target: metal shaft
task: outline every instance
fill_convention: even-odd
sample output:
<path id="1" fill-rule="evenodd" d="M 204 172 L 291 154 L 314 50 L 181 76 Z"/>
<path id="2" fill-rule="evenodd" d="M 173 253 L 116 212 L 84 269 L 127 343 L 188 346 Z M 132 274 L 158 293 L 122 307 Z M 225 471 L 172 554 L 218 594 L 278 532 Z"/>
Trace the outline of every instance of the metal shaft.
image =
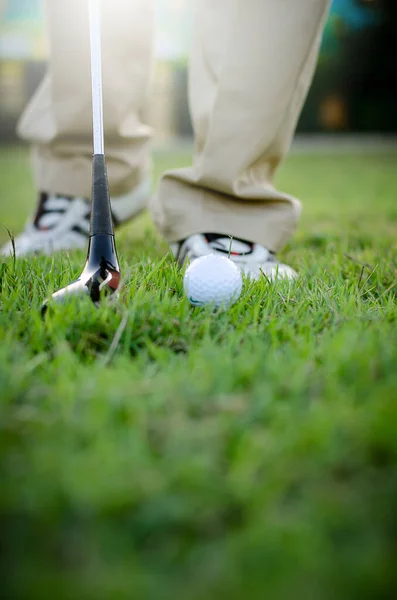
<path id="1" fill-rule="evenodd" d="M 89 0 L 90 41 L 91 53 L 92 87 L 93 123 L 93 145 L 94 155 L 104 155 L 104 132 L 103 109 L 103 94 L 102 71 L 101 27 L 100 0 Z"/>

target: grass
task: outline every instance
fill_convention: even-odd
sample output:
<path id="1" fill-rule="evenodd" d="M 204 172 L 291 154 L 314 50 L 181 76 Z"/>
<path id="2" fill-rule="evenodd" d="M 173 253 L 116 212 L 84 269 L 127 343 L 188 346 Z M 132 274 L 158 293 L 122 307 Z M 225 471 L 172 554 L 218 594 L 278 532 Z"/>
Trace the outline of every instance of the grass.
<path id="1" fill-rule="evenodd" d="M 145 216 L 123 230 L 119 240 L 121 263 L 128 276 L 122 302 L 95 310 L 88 302 L 58 310 L 43 324 L 38 313 L 43 298 L 77 274 L 85 257 L 77 252 L 55 257 L 0 261 L 0 378 L 1 382 L 0 427 L 0 508 L 7 574 L 2 586 L 13 599 L 239 600 L 245 598 L 336 600 L 393 598 L 396 585 L 397 409 L 396 153 L 366 155 L 297 155 L 290 158 L 280 172 L 278 186 L 305 199 L 302 226 L 283 256 L 303 275 L 295 284 L 258 282 L 246 286 L 240 301 L 229 311 L 218 314 L 191 308 L 182 295 L 182 277 Z M 0 151 L 0 220 L 12 229 L 21 226 L 33 195 L 25 149 Z M 156 154 L 156 180 L 162 168 L 189 163 L 188 155 Z"/>

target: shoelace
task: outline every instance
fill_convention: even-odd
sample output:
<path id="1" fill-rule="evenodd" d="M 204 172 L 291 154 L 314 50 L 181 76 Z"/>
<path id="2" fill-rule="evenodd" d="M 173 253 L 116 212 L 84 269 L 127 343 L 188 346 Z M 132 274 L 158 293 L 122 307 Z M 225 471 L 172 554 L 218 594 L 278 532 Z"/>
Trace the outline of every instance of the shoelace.
<path id="1" fill-rule="evenodd" d="M 208 233 L 205 234 L 205 238 L 212 248 L 218 252 L 234 256 L 246 256 L 252 254 L 254 248 L 254 244 L 250 242 L 237 238 L 229 238 L 219 234 Z"/>
<path id="2" fill-rule="evenodd" d="M 74 198 L 60 195 L 52 195 L 42 192 L 40 195 L 38 207 L 34 218 L 33 225 L 38 231 L 48 231 L 55 228 L 69 207 Z M 89 218 L 89 212 L 87 212 L 86 218 Z"/>

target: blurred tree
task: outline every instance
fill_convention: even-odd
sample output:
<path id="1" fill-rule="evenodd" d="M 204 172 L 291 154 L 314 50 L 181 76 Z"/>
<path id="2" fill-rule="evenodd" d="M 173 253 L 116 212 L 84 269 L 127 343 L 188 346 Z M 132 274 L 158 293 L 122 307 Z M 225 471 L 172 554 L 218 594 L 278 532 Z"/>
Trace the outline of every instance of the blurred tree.
<path id="1" fill-rule="evenodd" d="M 397 48 L 396 26 L 397 22 L 397 4 L 395 0 L 334 0 L 330 17 L 325 29 L 324 38 L 318 69 L 298 127 L 300 131 L 332 130 L 397 132 L 397 99 L 396 94 L 397 66 L 394 60 Z"/>
<path id="2" fill-rule="evenodd" d="M 5 0 L 5 5 L 3 9 L 2 19 L 9 21 L 20 20 L 38 20 L 42 18 L 42 4 L 41 0 Z"/>

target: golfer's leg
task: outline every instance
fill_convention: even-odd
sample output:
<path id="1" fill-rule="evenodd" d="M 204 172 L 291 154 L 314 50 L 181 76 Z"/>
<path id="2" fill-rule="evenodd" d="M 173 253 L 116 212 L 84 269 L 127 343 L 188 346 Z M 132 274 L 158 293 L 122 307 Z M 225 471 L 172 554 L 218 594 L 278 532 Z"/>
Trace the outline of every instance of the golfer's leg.
<path id="1" fill-rule="evenodd" d="M 277 251 L 287 240 L 295 228 L 300 210 L 299 201 L 276 190 L 273 185 L 275 170 L 288 149 L 315 68 L 323 27 L 330 0 L 200 0 L 197 6 L 190 75 L 190 103 L 195 135 L 195 150 L 193 167 L 165 173 L 153 205 L 154 217 L 165 237 L 170 241 L 181 240 L 194 233 L 213 232 L 231 235 L 265 245 L 270 250 Z"/>
<path id="2" fill-rule="evenodd" d="M 91 191 L 92 123 L 88 11 L 88 0 L 46 0 L 50 48 L 50 56 L 48 74 L 20 120 L 19 131 L 21 136 L 33 144 L 34 167 L 38 189 L 45 192 L 88 197 Z M 112 194 L 121 195 L 131 190 L 145 175 L 148 168 L 150 129 L 140 121 L 140 114 L 146 98 L 152 58 L 153 34 L 153 13 L 152 0 L 102 0 L 102 31 L 104 90 L 104 108 L 109 180 Z"/>

